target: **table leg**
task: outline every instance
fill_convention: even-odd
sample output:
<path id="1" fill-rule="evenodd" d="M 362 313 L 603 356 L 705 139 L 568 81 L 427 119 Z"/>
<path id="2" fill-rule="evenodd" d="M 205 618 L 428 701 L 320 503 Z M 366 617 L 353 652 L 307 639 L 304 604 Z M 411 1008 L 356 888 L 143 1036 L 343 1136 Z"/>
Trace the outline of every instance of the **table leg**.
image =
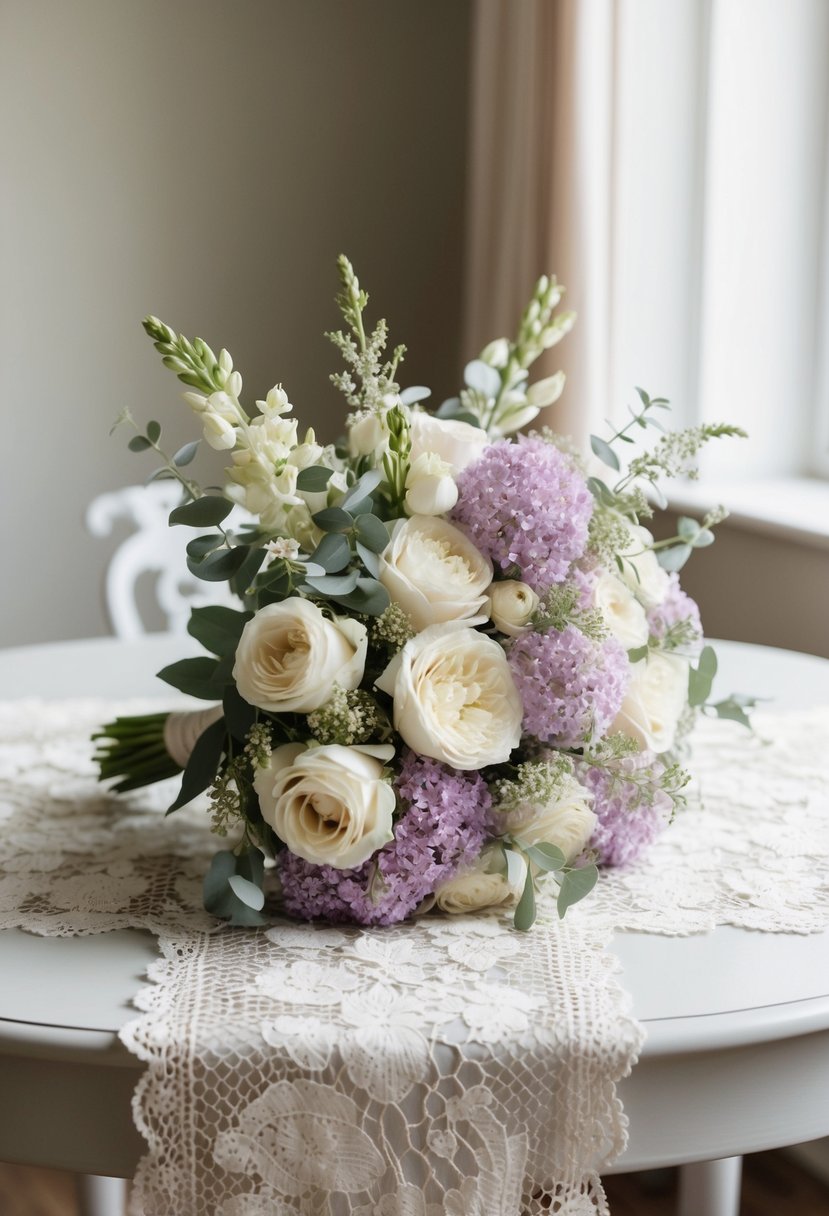
<path id="1" fill-rule="evenodd" d="M 79 1211 L 79 1216 L 124 1216 L 126 1201 L 126 1183 L 124 1179 L 92 1175 L 77 1175 L 77 1188 Z"/>
<path id="2" fill-rule="evenodd" d="M 739 1156 L 680 1166 L 680 1176 L 678 1216 L 739 1216 L 742 1157 Z"/>

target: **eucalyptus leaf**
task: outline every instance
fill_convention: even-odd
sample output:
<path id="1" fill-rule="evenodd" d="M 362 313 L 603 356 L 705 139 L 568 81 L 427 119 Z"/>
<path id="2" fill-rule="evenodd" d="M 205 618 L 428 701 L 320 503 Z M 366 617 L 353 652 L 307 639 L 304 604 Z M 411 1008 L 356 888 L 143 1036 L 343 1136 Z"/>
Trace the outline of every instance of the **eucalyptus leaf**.
<path id="1" fill-rule="evenodd" d="M 710 529 L 704 528 L 700 528 L 695 537 L 693 543 L 693 548 L 704 548 L 714 543 L 715 539 L 715 535 Z"/>
<path id="2" fill-rule="evenodd" d="M 326 596 L 345 596 L 354 591 L 358 583 L 358 575 L 356 571 L 350 571 L 344 574 L 324 576 L 320 578 L 306 578 L 307 584 L 315 590 Z"/>
<path id="3" fill-rule="evenodd" d="M 238 570 L 234 573 L 229 581 L 230 587 L 234 594 L 243 597 L 256 576 L 266 557 L 266 552 L 263 547 L 249 549 Z"/>
<path id="4" fill-rule="evenodd" d="M 370 469 L 360 477 L 356 483 L 351 487 L 339 504 L 341 509 L 346 510 L 370 496 L 383 480 L 383 473 L 378 469 Z"/>
<path id="5" fill-rule="evenodd" d="M 636 663 L 648 657 L 649 647 L 647 643 L 639 647 L 629 649 L 627 653 L 629 662 L 632 663 Z"/>
<path id="6" fill-rule="evenodd" d="M 377 553 L 367 547 L 358 540 L 356 546 L 357 553 L 369 575 L 375 579 L 379 579 L 380 571 L 380 561 Z"/>
<path id="7" fill-rule="evenodd" d="M 236 896 L 247 906 L 258 912 L 263 908 L 265 899 L 262 889 L 246 878 L 239 874 L 232 874 L 228 880 L 228 885 Z"/>
<path id="8" fill-rule="evenodd" d="M 154 420 L 147 423 L 146 435 L 151 444 L 157 444 L 161 434 L 161 424 Z"/>
<path id="9" fill-rule="evenodd" d="M 425 386 L 412 386 L 403 390 L 400 394 L 400 398 L 403 404 L 409 406 L 426 399 L 431 396 L 431 390 Z"/>
<path id="10" fill-rule="evenodd" d="M 461 402 L 459 397 L 453 397 L 443 401 L 436 411 L 435 416 L 441 419 L 454 419 L 461 410 Z"/>
<path id="11" fill-rule="evenodd" d="M 549 843 L 544 842 L 533 845 L 522 846 L 525 856 L 541 869 L 548 872 L 561 870 L 566 864 L 566 858 L 561 849 Z"/>
<path id="12" fill-rule="evenodd" d="M 221 690 L 216 684 L 218 661 L 205 655 L 192 658 L 183 659 L 164 667 L 157 675 L 162 680 L 183 693 L 201 699 L 216 701 L 220 698 Z"/>
<path id="13" fill-rule="evenodd" d="M 696 667 L 691 667 L 689 671 L 689 689 L 688 696 L 690 707 L 702 706 L 708 700 L 717 668 L 716 654 L 711 646 L 705 646 L 700 654 Z"/>
<path id="14" fill-rule="evenodd" d="M 196 562 L 191 558 L 187 558 L 187 567 L 195 576 L 205 581 L 215 582 L 228 580 L 239 571 L 250 551 L 247 546 L 241 545 L 234 548 L 214 551 L 206 556 L 200 561 Z"/>
<path id="15" fill-rule="evenodd" d="M 618 457 L 613 449 L 607 441 L 596 435 L 590 435 L 590 441 L 591 449 L 596 456 L 606 464 L 618 472 L 620 469 L 620 463 Z"/>
<path id="16" fill-rule="evenodd" d="M 563 918 L 568 908 L 582 899 L 592 891 L 598 879 L 598 869 L 593 863 L 586 866 L 571 870 L 562 877 L 557 900 L 557 909 L 559 917 Z"/>
<path id="17" fill-rule="evenodd" d="M 511 848 L 507 848 L 503 850 L 506 866 L 506 876 L 508 884 L 512 888 L 516 888 L 524 875 L 525 865 L 519 852 Z"/>
<path id="18" fill-rule="evenodd" d="M 233 852 L 223 850 L 214 854 L 203 880 L 203 900 L 206 910 L 214 915 L 223 915 L 218 909 L 221 902 L 226 898 L 229 878 L 236 872 L 236 859 Z"/>
<path id="19" fill-rule="evenodd" d="M 615 496 L 609 487 L 600 479 L 591 476 L 587 480 L 586 484 L 592 495 L 603 505 L 607 507 L 614 507 L 616 501 Z"/>
<path id="20" fill-rule="evenodd" d="M 678 535 L 686 542 L 693 544 L 701 529 L 699 523 L 692 518 L 683 516 L 678 519 L 677 527 Z"/>
<path id="21" fill-rule="evenodd" d="M 347 540 L 342 534 L 330 533 L 324 536 L 317 547 L 311 555 L 312 561 L 322 567 L 326 573 L 330 574 L 338 572 L 348 565 L 351 557 L 351 551 Z"/>
<path id="22" fill-rule="evenodd" d="M 326 489 L 334 471 L 322 466 L 309 466 L 298 473 L 296 485 L 297 490 L 305 492 L 321 492 Z"/>
<path id="23" fill-rule="evenodd" d="M 174 480 L 176 475 L 166 467 L 160 467 L 152 472 L 149 477 L 145 480 L 144 484 L 148 485 L 155 481 L 168 480 Z"/>
<path id="24" fill-rule="evenodd" d="M 178 795 L 166 813 L 171 813 L 190 802 L 212 784 L 216 776 L 226 744 L 226 727 L 223 719 L 219 719 L 208 727 L 197 739 L 183 773 L 181 787 Z"/>
<path id="25" fill-rule="evenodd" d="M 474 360 L 467 364 L 464 370 L 464 381 L 467 386 L 488 399 L 497 397 L 501 389 L 501 378 L 499 372 L 491 366 L 481 360 Z"/>
<path id="26" fill-rule="evenodd" d="M 184 445 L 175 453 L 172 459 L 177 468 L 184 467 L 190 464 L 194 458 L 200 445 L 200 440 L 195 440 Z"/>
<path id="27" fill-rule="evenodd" d="M 235 654 L 241 634 L 245 625 L 253 616 L 253 612 L 242 612 L 219 604 L 193 608 L 187 627 L 187 632 L 213 654 L 222 657 Z"/>
<path id="28" fill-rule="evenodd" d="M 331 507 L 318 512 L 312 516 L 314 523 L 326 533 L 345 533 L 350 531 L 354 522 L 352 515 L 340 507 Z"/>
<path id="29" fill-rule="evenodd" d="M 211 533 L 195 537 L 186 544 L 186 554 L 197 562 L 202 560 L 209 553 L 224 545 L 225 537 L 220 533 Z"/>
<path id="30" fill-rule="evenodd" d="M 528 867 L 523 892 L 514 914 L 514 927 L 520 931 L 526 931 L 530 929 L 536 918 L 535 894 L 533 877 L 530 867 Z"/>
<path id="31" fill-rule="evenodd" d="M 133 452 L 138 452 L 149 449 L 152 446 L 149 440 L 143 435 L 136 435 L 131 438 L 127 445 L 128 449 Z"/>
<path id="32" fill-rule="evenodd" d="M 733 698 L 715 704 L 713 708 L 720 719 L 733 720 L 750 729 L 751 723 L 744 707 L 738 704 Z"/>
<path id="33" fill-rule="evenodd" d="M 333 596 L 337 603 L 358 613 L 369 615 L 378 616 L 389 606 L 390 598 L 385 586 L 373 579 L 358 578 L 355 590 L 349 594 L 344 596 L 337 595 Z"/>
<path id="34" fill-rule="evenodd" d="M 170 526 L 179 524 L 197 527 L 212 527 L 218 525 L 229 515 L 233 508 L 233 504 L 228 500 L 217 495 L 203 495 L 203 496 L 177 507 L 170 513 L 169 522 Z"/>
<path id="35" fill-rule="evenodd" d="M 389 534 L 385 523 L 373 514 L 365 513 L 357 516 L 355 522 L 356 533 L 361 543 L 367 548 L 378 554 L 383 552 L 389 543 Z"/>
<path id="36" fill-rule="evenodd" d="M 657 559 L 661 567 L 668 572 L 677 572 L 683 568 L 693 551 L 690 544 L 684 543 L 675 545 L 657 552 Z"/>

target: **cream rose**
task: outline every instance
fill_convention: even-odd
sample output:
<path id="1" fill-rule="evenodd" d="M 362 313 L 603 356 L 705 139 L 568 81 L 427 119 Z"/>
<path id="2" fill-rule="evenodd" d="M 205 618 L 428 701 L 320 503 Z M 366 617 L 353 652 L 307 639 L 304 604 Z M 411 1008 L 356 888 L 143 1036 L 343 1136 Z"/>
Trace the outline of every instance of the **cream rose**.
<path id="1" fill-rule="evenodd" d="M 599 576 L 594 587 L 593 600 L 595 607 L 599 609 L 611 634 L 628 649 L 640 647 L 648 642 L 649 630 L 645 610 L 625 582 L 607 570 Z"/>
<path id="2" fill-rule="evenodd" d="M 592 796 L 573 776 L 565 776 L 556 796 L 543 806 L 522 805 L 508 814 L 509 832 L 525 844 L 532 845 L 547 843 L 558 847 L 564 854 L 567 864 L 572 863 L 584 849 L 592 836 L 596 822 L 596 816 L 591 808 Z"/>
<path id="3" fill-rule="evenodd" d="M 449 511 L 457 502 L 458 490 L 449 465 L 436 454 L 423 452 L 410 465 L 406 480 L 405 508 L 409 514 L 428 516 L 441 515 Z"/>
<path id="4" fill-rule="evenodd" d="M 379 688 L 393 696 L 393 725 L 413 751 L 440 760 L 458 770 L 468 771 L 506 761 L 521 738 L 522 706 L 502 647 L 492 639 L 458 622 L 431 626 L 409 641 L 376 683 Z"/>
<path id="5" fill-rule="evenodd" d="M 394 789 L 382 776 L 383 762 L 392 759 L 395 750 L 390 746 L 350 747 L 335 745 L 306 747 L 302 744 L 286 744 L 272 752 L 268 767 L 258 770 L 254 782 L 263 817 L 292 853 L 311 863 L 345 869 L 356 868 L 393 837 L 392 822 L 396 801 Z"/>
<path id="6" fill-rule="evenodd" d="M 456 475 L 479 457 L 490 442 L 486 432 L 482 429 L 464 421 L 440 419 L 423 411 L 414 410 L 410 421 L 411 461 L 415 462 L 422 453 L 435 453 L 450 466 L 452 474 Z"/>
<path id="7" fill-rule="evenodd" d="M 328 618 L 315 604 L 299 597 L 292 598 L 264 607 L 245 625 L 237 648 L 233 674 L 240 695 L 252 705 L 270 712 L 309 712 L 321 706 L 329 698 L 334 683 L 347 690 L 357 688 L 363 675 L 367 650 L 367 631 L 364 625 L 350 618 Z"/>
<path id="8" fill-rule="evenodd" d="M 688 661 L 676 655 L 652 650 L 647 658 L 633 665 L 626 695 L 618 714 L 610 730 L 621 732 L 637 741 L 642 747 L 658 753 L 670 750 L 674 744 L 677 726 L 687 702 L 689 671 Z"/>
<path id="9" fill-rule="evenodd" d="M 623 579 L 639 600 L 647 607 L 654 607 L 664 600 L 669 584 L 669 575 L 659 564 L 655 553 L 652 548 L 653 538 L 646 528 L 630 525 L 631 540 L 621 553 L 623 560 Z"/>
<path id="10" fill-rule="evenodd" d="M 392 600 L 402 606 L 418 631 L 436 623 L 459 620 L 481 623 L 486 619 L 486 592 L 492 580 L 492 565 L 460 530 L 442 519 L 431 516 L 413 516 L 395 523 L 390 542 L 380 558 L 380 581 L 386 588 Z"/>
<path id="11" fill-rule="evenodd" d="M 507 908 L 515 906 L 521 895 L 525 883 L 527 866 L 524 858 L 517 855 L 514 882 L 510 884 L 507 872 L 488 872 L 486 854 L 483 854 L 474 868 L 463 871 L 439 887 L 435 893 L 435 905 L 448 914 L 459 914 L 472 913 L 487 908 Z"/>
<path id="12" fill-rule="evenodd" d="M 539 604 L 539 598 L 536 592 L 525 583 L 515 580 L 505 580 L 491 584 L 488 595 L 490 619 L 499 631 L 513 637 L 518 636 L 529 628 L 531 619 Z"/>

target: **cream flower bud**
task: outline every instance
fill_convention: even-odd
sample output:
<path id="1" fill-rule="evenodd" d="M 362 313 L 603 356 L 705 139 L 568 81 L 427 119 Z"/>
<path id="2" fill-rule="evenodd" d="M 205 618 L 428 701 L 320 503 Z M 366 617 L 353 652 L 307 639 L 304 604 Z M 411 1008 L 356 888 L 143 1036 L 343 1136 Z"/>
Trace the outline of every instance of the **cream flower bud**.
<path id="1" fill-rule="evenodd" d="M 669 583 L 669 575 L 659 564 L 655 553 L 652 548 L 653 538 L 646 528 L 630 525 L 630 541 L 620 553 L 623 560 L 622 578 L 641 602 L 647 607 L 653 607 L 661 603 L 667 594 Z"/>
<path id="2" fill-rule="evenodd" d="M 492 564 L 457 527 L 435 516 L 415 515 L 394 525 L 391 541 L 380 557 L 380 581 L 386 588 L 392 600 L 400 605 L 410 617 L 415 628 L 419 630 L 438 622 L 464 620 L 470 623 L 481 623 L 485 620 L 486 592 L 492 580 Z"/>
<path id="3" fill-rule="evenodd" d="M 292 406 L 281 384 L 277 384 L 269 391 L 264 401 L 256 400 L 262 414 L 271 417 L 279 416 L 292 411 Z"/>
<path id="4" fill-rule="evenodd" d="M 445 514 L 456 504 L 458 496 L 457 486 L 451 474 L 451 466 L 434 453 L 423 452 L 410 466 L 406 479 L 405 507 L 410 515 L 432 516 Z"/>
<path id="5" fill-rule="evenodd" d="M 261 608 L 244 627 L 236 652 L 233 674 L 240 695 L 252 705 L 270 712 L 290 712 L 307 713 L 320 707 L 329 697 L 335 683 L 347 690 L 358 687 L 364 672 L 367 649 L 367 628 L 352 618 L 329 618 L 311 601 L 296 596 Z"/>
<path id="6" fill-rule="evenodd" d="M 505 367 L 509 358 L 509 341 L 505 338 L 499 338 L 488 343 L 479 356 L 480 360 L 495 368 L 499 369 Z"/>
<path id="7" fill-rule="evenodd" d="M 543 408 L 555 402 L 561 396 L 566 380 L 564 372 L 559 372 L 551 376 L 541 379 L 529 387 L 526 394 L 529 404 Z"/>
<path id="8" fill-rule="evenodd" d="M 349 451 L 352 457 L 373 455 L 376 460 L 381 460 L 384 453 L 388 451 L 389 433 L 384 413 L 367 412 L 356 417 L 349 427 L 348 435 Z"/>
<path id="9" fill-rule="evenodd" d="M 670 750 L 674 745 L 677 727 L 686 705 L 688 697 L 689 663 L 678 655 L 652 650 L 647 658 L 633 665 L 626 695 L 618 714 L 610 730 L 619 731 L 636 741 L 643 748 L 658 753 Z"/>
<path id="10" fill-rule="evenodd" d="M 526 584 L 517 580 L 506 580 L 492 583 L 488 593 L 490 617 L 497 629 L 509 636 L 518 636 L 529 628 L 531 619 L 539 604 L 539 598 L 536 592 Z"/>
<path id="11" fill-rule="evenodd" d="M 597 579 L 593 592 L 593 600 L 595 607 L 599 609 L 611 634 L 628 649 L 638 648 L 648 642 L 649 629 L 645 611 L 626 583 L 609 571 L 605 571 Z"/>
<path id="12" fill-rule="evenodd" d="M 292 853 L 313 864 L 349 869 L 359 866 L 393 837 L 392 823 L 396 802 L 395 790 L 383 777 L 383 762 L 392 759 L 395 750 L 390 746 L 347 747 L 338 745 L 307 747 L 302 744 L 286 744 L 272 752 L 268 766 L 257 771 L 254 782 L 263 817 Z"/>
<path id="13" fill-rule="evenodd" d="M 204 437 L 208 444 L 216 450 L 229 450 L 235 447 L 237 439 L 236 431 L 232 424 L 220 415 L 212 412 L 206 412 L 203 416 L 203 431 Z"/>
<path id="14" fill-rule="evenodd" d="M 436 889 L 435 896 L 436 906 L 446 913 L 453 914 L 473 913 L 488 908 L 507 908 L 515 906 L 522 892 L 526 879 L 527 860 L 517 855 L 512 884 L 507 873 L 497 871 L 489 872 L 487 868 L 487 857 L 484 853 L 473 868 L 462 871 Z"/>

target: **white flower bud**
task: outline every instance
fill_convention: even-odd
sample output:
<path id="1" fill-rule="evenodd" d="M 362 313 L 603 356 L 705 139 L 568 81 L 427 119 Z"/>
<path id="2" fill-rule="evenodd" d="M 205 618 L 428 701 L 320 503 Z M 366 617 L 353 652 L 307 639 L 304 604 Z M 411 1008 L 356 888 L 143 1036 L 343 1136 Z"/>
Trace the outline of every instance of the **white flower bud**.
<path id="1" fill-rule="evenodd" d="M 434 452 L 423 452 L 411 465 L 407 474 L 405 504 L 407 512 L 411 515 L 431 516 L 445 514 L 457 503 L 458 493 L 457 486 L 451 474 L 451 466 Z"/>
<path id="2" fill-rule="evenodd" d="M 526 396 L 529 403 L 540 408 L 544 408 L 557 400 L 563 391 L 565 380 L 564 372 L 558 372 L 552 376 L 541 379 L 528 388 Z"/>
<path id="3" fill-rule="evenodd" d="M 291 411 L 292 406 L 281 384 L 277 384 L 269 391 L 265 401 L 257 401 L 260 411 L 268 417 L 275 417 Z"/>
<path id="4" fill-rule="evenodd" d="M 505 367 L 509 358 L 509 341 L 505 338 L 500 338 L 492 341 L 486 346 L 479 356 L 480 360 L 495 368 L 499 369 Z"/>
<path id="5" fill-rule="evenodd" d="M 536 592 L 525 583 L 515 580 L 506 580 L 493 583 L 488 591 L 490 617 L 497 629 L 509 636 L 515 637 L 525 632 L 529 627 L 531 619 L 538 606 L 539 598 Z"/>
<path id="6" fill-rule="evenodd" d="M 216 450 L 230 450 L 236 446 L 236 430 L 226 419 L 215 413 L 209 412 L 204 414 L 203 429 L 204 438 L 210 446 Z"/>

